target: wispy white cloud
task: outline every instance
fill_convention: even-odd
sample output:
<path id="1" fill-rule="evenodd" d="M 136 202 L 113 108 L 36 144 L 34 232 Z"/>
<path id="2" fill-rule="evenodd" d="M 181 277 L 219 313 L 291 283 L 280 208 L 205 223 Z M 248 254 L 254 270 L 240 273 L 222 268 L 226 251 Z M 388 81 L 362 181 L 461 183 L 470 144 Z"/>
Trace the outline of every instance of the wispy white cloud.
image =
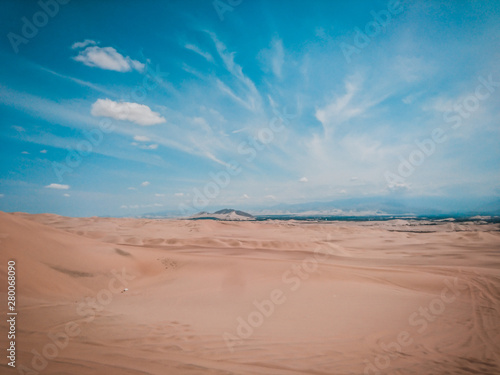
<path id="1" fill-rule="evenodd" d="M 282 70 L 285 60 L 285 53 L 282 40 L 278 38 L 274 38 L 271 42 L 271 45 L 269 49 L 264 49 L 260 51 L 259 56 L 260 59 L 264 65 L 264 71 L 271 71 L 277 78 L 282 78 Z"/>
<path id="2" fill-rule="evenodd" d="M 284 51 L 282 40 L 276 40 L 273 45 L 274 49 L 274 55 L 272 58 L 272 67 L 273 73 L 277 76 L 281 78 L 282 76 L 282 68 L 285 60 L 285 56 Z"/>
<path id="3" fill-rule="evenodd" d="M 247 97 L 246 101 L 250 104 L 246 106 L 253 110 L 257 109 L 260 104 L 261 100 L 260 96 L 253 81 L 244 74 L 241 66 L 235 62 L 235 52 L 229 52 L 225 44 L 218 39 L 215 33 L 208 32 L 214 43 L 219 56 L 223 62 L 225 67 L 239 83 L 243 85 L 247 93 Z"/>
<path id="4" fill-rule="evenodd" d="M 210 53 L 203 51 L 197 46 L 193 44 L 186 44 L 184 47 L 187 49 L 192 51 L 198 54 L 206 59 L 207 61 L 212 62 L 214 61 L 213 57 Z"/>
<path id="5" fill-rule="evenodd" d="M 0 91 L 2 91 L 2 95 L 0 95 L 0 103 L 10 106 L 29 114 L 35 118 L 42 118 L 48 121 L 55 122 L 62 126 L 86 128 L 90 125 L 98 125 L 98 121 L 91 118 L 88 114 L 88 110 L 82 111 L 76 110 L 75 101 L 71 101 L 71 106 L 69 102 L 63 100 L 55 101 L 50 100 L 44 97 L 37 96 L 9 89 L 0 85 Z"/>
<path id="6" fill-rule="evenodd" d="M 424 59 L 420 57 L 410 56 L 404 56 L 400 55 L 395 58 L 394 73 L 398 75 L 402 79 L 407 82 L 412 83 L 418 81 L 427 77 L 431 76 L 436 69 L 430 61 L 429 63 L 429 59 Z"/>
<path id="7" fill-rule="evenodd" d="M 315 116 L 321 123 L 326 133 L 328 133 L 335 124 L 339 124 L 346 121 L 355 116 L 362 113 L 363 109 L 352 105 L 353 98 L 359 88 L 358 84 L 354 81 L 348 80 L 345 84 L 345 94 L 335 98 L 331 101 L 326 106 L 316 109 Z"/>
<path id="8" fill-rule="evenodd" d="M 244 107 L 250 110 L 254 110 L 255 106 L 253 101 L 249 102 L 248 101 L 241 98 L 232 91 L 228 86 L 218 79 L 216 81 L 220 90 L 227 95 L 240 104 Z"/>
<path id="9" fill-rule="evenodd" d="M 195 76 L 201 80 L 203 80 L 207 79 L 207 77 L 199 71 L 190 66 L 185 63 L 182 64 L 182 69 L 188 73 L 189 73 Z"/>
<path id="10" fill-rule="evenodd" d="M 148 145 L 141 145 L 137 146 L 141 149 L 148 150 L 154 150 L 158 148 L 158 144 L 152 144 Z"/>
<path id="11" fill-rule="evenodd" d="M 145 64 L 142 63 L 127 56 L 124 56 L 118 52 L 114 47 L 98 47 L 94 41 L 87 40 L 83 42 L 73 44 L 72 48 L 86 48 L 81 50 L 77 56 L 73 57 L 74 60 L 81 62 L 85 65 L 92 67 L 97 67 L 102 69 L 123 72 L 128 72 L 134 70 L 141 72 L 145 69 Z M 92 43 L 94 45 L 87 46 Z"/>
<path id="12" fill-rule="evenodd" d="M 149 142 L 151 139 L 150 138 L 146 136 L 137 135 L 132 138 L 136 141 L 141 142 Z"/>
<path id="13" fill-rule="evenodd" d="M 56 189 L 62 190 L 66 190 L 70 188 L 70 186 L 68 185 L 53 183 L 50 184 L 45 186 L 45 188 Z"/>
<path id="14" fill-rule="evenodd" d="M 229 165 L 229 164 L 221 160 L 214 155 L 209 151 L 206 151 L 205 154 L 205 156 L 211 160 L 215 161 L 217 163 L 226 167 L 230 166 Z"/>
<path id="15" fill-rule="evenodd" d="M 167 121 L 158 113 L 153 111 L 147 106 L 142 104 L 127 102 L 116 102 L 109 99 L 99 99 L 92 105 L 91 114 L 94 116 L 110 117 L 119 120 L 129 121 L 142 126 L 156 125 Z"/>
<path id="16" fill-rule="evenodd" d="M 141 183 L 142 188 L 143 187 L 146 187 L 150 185 L 150 182 L 149 181 L 145 181 Z"/>
<path id="17" fill-rule="evenodd" d="M 77 78 L 62 74 L 42 66 L 38 66 L 39 69 L 46 72 L 63 79 L 66 80 L 73 82 L 81 86 L 87 87 L 96 91 L 104 94 L 110 96 L 114 96 L 115 94 L 108 90 L 104 88 L 87 81 L 82 80 Z"/>

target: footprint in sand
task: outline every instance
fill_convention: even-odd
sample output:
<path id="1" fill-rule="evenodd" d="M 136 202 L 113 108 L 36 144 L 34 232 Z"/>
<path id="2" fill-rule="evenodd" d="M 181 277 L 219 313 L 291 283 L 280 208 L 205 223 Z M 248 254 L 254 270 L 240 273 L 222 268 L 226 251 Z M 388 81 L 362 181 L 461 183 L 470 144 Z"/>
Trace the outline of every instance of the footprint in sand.
<path id="1" fill-rule="evenodd" d="M 163 265 L 166 270 L 171 269 L 173 270 L 177 268 L 178 266 L 178 265 L 177 261 L 174 260 L 169 258 L 163 257 L 161 258 L 157 258 L 158 261 Z"/>

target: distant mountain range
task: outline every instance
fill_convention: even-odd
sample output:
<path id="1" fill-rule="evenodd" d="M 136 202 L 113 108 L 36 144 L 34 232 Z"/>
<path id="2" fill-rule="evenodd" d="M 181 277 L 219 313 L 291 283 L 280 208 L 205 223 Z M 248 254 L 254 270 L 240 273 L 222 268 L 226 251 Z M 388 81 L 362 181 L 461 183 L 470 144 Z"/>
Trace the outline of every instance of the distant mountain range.
<path id="1" fill-rule="evenodd" d="M 398 215 L 419 216 L 440 216 L 447 215 L 451 217 L 461 216 L 490 215 L 496 216 L 500 215 L 500 200 L 493 198 L 458 199 L 438 197 L 395 197 L 380 196 L 376 197 L 347 198 L 332 201 L 297 203 L 293 204 L 280 203 L 266 206 L 257 206 L 243 205 L 239 208 L 252 213 L 219 207 L 208 207 L 214 213 L 202 212 L 195 214 L 194 210 L 190 212 L 181 212 L 177 210 L 162 211 L 138 216 L 144 218 L 212 218 L 223 220 L 232 220 L 231 217 L 247 220 L 251 219 L 257 219 L 261 216 L 281 215 L 300 216 L 384 216 Z"/>
<path id="2" fill-rule="evenodd" d="M 198 213 L 188 218 L 191 219 L 211 219 L 233 221 L 242 221 L 255 220 L 254 216 L 248 213 L 242 211 L 231 209 L 223 209 L 213 213 L 203 212 Z"/>

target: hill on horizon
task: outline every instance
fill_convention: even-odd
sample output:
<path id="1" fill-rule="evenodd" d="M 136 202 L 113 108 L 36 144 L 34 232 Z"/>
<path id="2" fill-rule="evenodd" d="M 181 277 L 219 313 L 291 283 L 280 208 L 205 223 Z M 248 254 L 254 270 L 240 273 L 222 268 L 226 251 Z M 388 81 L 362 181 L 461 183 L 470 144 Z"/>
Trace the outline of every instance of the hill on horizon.
<path id="1" fill-rule="evenodd" d="M 202 211 L 190 217 L 190 219 L 206 219 L 227 220 L 231 221 L 250 220 L 255 220 L 255 217 L 252 215 L 243 211 L 233 209 L 229 209 L 225 208 L 227 209 L 222 209 L 212 213 Z"/>

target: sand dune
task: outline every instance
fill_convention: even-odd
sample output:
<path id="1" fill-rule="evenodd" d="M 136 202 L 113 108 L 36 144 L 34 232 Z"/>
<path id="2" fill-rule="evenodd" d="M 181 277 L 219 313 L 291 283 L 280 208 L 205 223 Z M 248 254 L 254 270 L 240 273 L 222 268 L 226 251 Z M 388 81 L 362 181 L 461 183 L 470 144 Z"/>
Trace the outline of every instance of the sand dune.
<path id="1" fill-rule="evenodd" d="M 93 218 L 68 218 L 55 215 L 0 214 L 0 284 L 6 286 L 6 266 L 8 259 L 16 259 L 18 284 L 17 365 L 27 373 L 66 374 L 380 374 L 500 374 L 500 227 L 493 224 L 419 223 L 401 220 L 379 223 L 303 223 L 290 221 L 236 222 Z M 6 319 L 0 323 L 1 338 L 6 341 Z M 16 373 L 2 361 L 1 373 Z M 8 299 L 2 286 L 1 301 Z"/>

